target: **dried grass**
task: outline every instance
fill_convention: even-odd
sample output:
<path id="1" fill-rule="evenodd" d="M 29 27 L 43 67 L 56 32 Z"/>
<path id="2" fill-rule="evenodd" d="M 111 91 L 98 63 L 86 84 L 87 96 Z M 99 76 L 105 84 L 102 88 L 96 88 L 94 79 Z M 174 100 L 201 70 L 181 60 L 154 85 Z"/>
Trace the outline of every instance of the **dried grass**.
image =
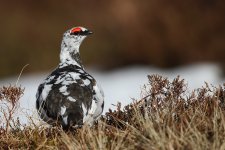
<path id="1" fill-rule="evenodd" d="M 206 85 L 192 92 L 187 92 L 187 86 L 184 80 L 177 77 L 172 81 L 157 75 L 148 76 L 149 82 L 143 89 L 144 97 L 140 100 L 136 100 L 131 104 L 122 109 L 119 103 L 116 111 L 109 110 L 92 128 L 85 126 L 79 129 L 68 131 L 63 131 L 61 127 L 52 127 L 48 128 L 43 126 L 36 126 L 32 128 L 26 125 L 23 130 L 12 128 L 7 133 L 5 128 L 1 128 L 0 145 L 1 149 L 76 149 L 80 150 L 93 149 L 111 149 L 115 150 L 124 149 L 185 149 L 225 149 L 225 107 L 224 103 L 225 95 L 225 85 L 217 87 Z M 3 88 L 1 88 L 1 100 L 6 98 Z M 8 95 L 7 98 L 13 98 L 13 96 Z M 7 101 L 11 102 L 12 100 Z"/>

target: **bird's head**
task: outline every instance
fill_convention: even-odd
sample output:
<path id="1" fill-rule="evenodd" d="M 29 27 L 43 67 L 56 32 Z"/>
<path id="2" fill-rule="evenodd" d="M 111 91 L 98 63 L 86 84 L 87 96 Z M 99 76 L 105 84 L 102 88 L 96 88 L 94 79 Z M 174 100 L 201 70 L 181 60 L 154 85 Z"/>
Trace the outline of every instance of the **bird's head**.
<path id="1" fill-rule="evenodd" d="M 74 27 L 71 29 L 66 31 L 63 36 L 63 43 L 64 41 L 66 45 L 70 47 L 74 47 L 78 46 L 79 47 L 82 42 L 88 35 L 92 34 L 92 32 L 87 29 L 83 27 Z"/>
<path id="2" fill-rule="evenodd" d="M 64 33 L 63 38 L 61 45 L 61 49 L 60 58 L 61 62 L 66 62 L 70 61 L 71 62 L 75 60 L 75 61 L 80 63 L 79 52 L 79 48 L 82 42 L 88 35 L 92 34 L 92 32 L 87 29 L 83 27 L 73 27 L 72 29 L 68 30 Z"/>
<path id="3" fill-rule="evenodd" d="M 86 36 L 92 34 L 92 32 L 87 29 L 83 27 L 75 27 L 69 30 L 70 35 L 81 36 Z"/>

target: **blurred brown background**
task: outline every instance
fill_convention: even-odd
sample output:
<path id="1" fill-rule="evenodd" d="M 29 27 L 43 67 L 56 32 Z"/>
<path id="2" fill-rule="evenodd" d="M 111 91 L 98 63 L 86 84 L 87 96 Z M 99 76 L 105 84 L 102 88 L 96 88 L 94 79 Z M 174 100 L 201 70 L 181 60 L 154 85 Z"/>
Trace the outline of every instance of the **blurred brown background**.
<path id="1" fill-rule="evenodd" d="M 83 0 L 77 1 L 67 0 L 61 1 L 45 0 L 33 1 L 29 0 L 19 1 L 6 1 L 0 0 L 0 17 L 1 21 L 0 26 L 0 77 L 18 74 L 24 65 L 30 64 L 25 73 L 43 71 L 55 68 L 58 63 L 61 39 L 63 32 L 74 26 L 83 26 L 88 28 L 94 32 L 92 36 L 86 39 L 81 48 L 82 59 L 86 66 L 92 66 L 107 70 L 118 67 L 137 64 L 142 65 L 149 65 L 159 67 L 167 68 L 199 62 L 214 62 L 219 63 L 225 71 L 225 0 L 190 0 L 186 1 L 174 0 L 169 1 L 165 0 L 144 0 L 140 1 L 134 0 L 115 0 L 111 1 L 99 0 Z"/>

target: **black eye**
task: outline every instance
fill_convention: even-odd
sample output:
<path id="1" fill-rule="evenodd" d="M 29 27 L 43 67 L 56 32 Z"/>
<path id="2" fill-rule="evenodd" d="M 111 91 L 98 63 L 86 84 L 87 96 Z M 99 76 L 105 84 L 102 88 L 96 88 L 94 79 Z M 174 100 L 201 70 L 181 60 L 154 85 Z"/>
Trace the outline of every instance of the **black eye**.
<path id="1" fill-rule="evenodd" d="M 80 32 L 73 32 L 71 33 L 69 34 L 71 35 L 80 35 Z"/>

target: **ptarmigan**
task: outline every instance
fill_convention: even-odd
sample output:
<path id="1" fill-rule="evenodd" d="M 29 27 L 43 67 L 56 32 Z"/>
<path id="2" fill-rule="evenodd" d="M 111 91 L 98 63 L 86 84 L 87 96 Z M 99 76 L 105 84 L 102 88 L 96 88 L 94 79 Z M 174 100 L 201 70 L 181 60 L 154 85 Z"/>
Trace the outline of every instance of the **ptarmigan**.
<path id="1" fill-rule="evenodd" d="M 104 96 L 103 92 L 96 82 L 96 80 L 84 70 L 80 57 L 79 48 L 82 42 L 88 35 L 93 33 L 87 29 L 83 27 L 74 27 L 64 33 L 61 45 L 60 62 L 59 66 L 45 79 L 43 83 L 39 85 L 38 90 L 36 96 L 36 107 L 38 111 L 39 116 L 46 122 L 50 124 L 60 123 L 65 130 L 72 126 L 82 126 L 83 124 L 87 124 L 92 125 L 95 120 L 100 116 L 103 110 L 104 104 Z"/>

